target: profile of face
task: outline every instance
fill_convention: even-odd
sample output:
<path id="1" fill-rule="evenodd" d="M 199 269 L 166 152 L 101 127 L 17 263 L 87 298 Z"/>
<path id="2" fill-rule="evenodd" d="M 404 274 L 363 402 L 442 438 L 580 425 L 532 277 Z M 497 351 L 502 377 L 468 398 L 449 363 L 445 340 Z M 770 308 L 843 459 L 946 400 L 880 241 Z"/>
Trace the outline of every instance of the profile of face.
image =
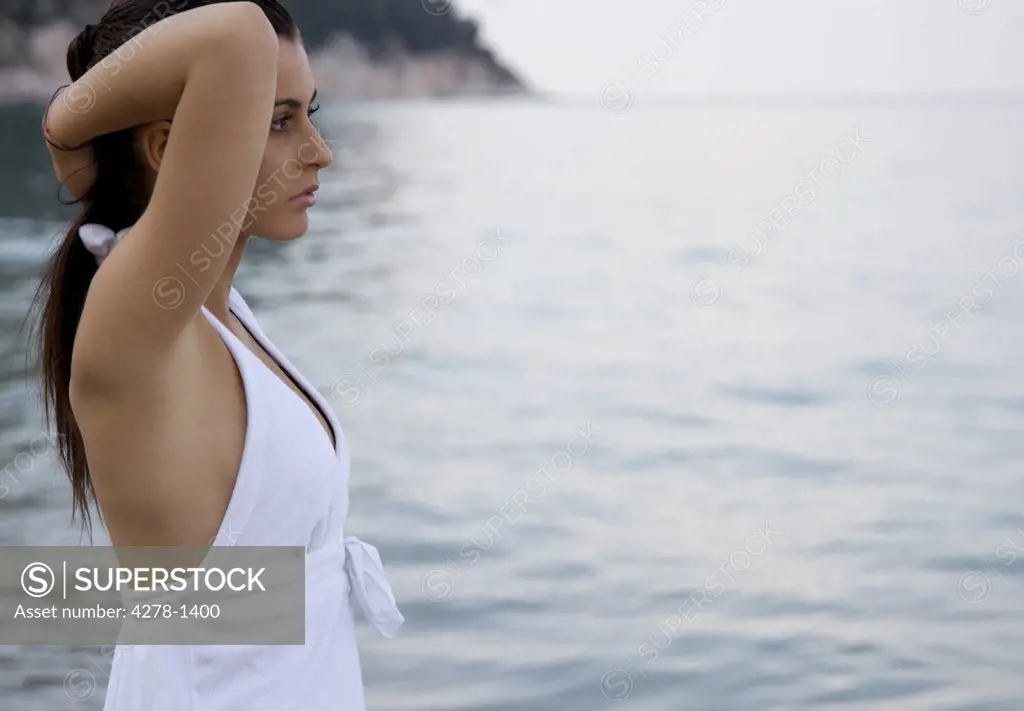
<path id="1" fill-rule="evenodd" d="M 312 121 L 312 116 L 318 108 L 313 76 L 305 48 L 300 40 L 280 38 L 278 60 L 276 98 L 265 151 L 258 173 L 253 194 L 248 206 L 240 206 L 237 215 L 224 217 L 239 225 L 243 233 L 275 241 L 288 241 L 302 236 L 308 230 L 308 211 L 315 203 L 315 195 L 311 192 L 319 183 L 319 172 L 333 163 L 332 153 Z M 159 169 L 159 159 L 171 129 L 171 122 L 161 121 L 141 128 L 140 140 L 155 174 Z"/>
<path id="2" fill-rule="evenodd" d="M 308 191 L 319 184 L 319 171 L 332 163 L 334 157 L 310 117 L 318 108 L 313 76 L 304 46 L 300 41 L 282 40 L 280 44 L 275 105 L 266 149 L 258 174 L 248 219 L 251 225 L 244 231 L 268 239 L 283 241 L 297 238 L 308 230 L 308 210 L 315 202 L 315 196 Z"/>

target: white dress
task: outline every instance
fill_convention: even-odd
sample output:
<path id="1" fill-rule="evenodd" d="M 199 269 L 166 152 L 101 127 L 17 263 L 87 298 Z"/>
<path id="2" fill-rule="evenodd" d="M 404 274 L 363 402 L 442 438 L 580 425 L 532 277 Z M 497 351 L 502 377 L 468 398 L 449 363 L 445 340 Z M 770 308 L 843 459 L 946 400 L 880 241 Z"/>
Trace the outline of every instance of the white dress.
<path id="1" fill-rule="evenodd" d="M 259 343 L 300 386 L 325 415 L 337 441 L 335 447 L 310 408 L 210 312 L 203 310 L 230 350 L 238 366 L 246 392 L 248 422 L 243 453 L 234 490 L 214 545 L 301 546 L 306 549 L 306 618 L 304 646 L 161 646 L 119 645 L 115 652 L 103 711 L 365 711 L 354 619 L 356 607 L 383 636 L 392 637 L 403 622 L 375 547 L 344 534 L 348 508 L 349 453 L 342 430 L 328 403 L 265 336 L 239 293 L 232 288 L 228 306 Z"/>

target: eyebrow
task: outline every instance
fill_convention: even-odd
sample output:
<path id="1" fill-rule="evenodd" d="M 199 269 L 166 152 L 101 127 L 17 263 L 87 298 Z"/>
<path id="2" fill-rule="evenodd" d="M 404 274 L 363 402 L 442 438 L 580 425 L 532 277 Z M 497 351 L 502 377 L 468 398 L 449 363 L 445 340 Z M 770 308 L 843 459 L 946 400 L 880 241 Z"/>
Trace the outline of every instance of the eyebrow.
<path id="1" fill-rule="evenodd" d="M 275 102 L 275 108 L 282 106 L 287 106 L 297 110 L 301 108 L 302 104 L 300 101 L 292 98 L 287 98 L 285 99 L 280 99 Z M 318 92 L 315 88 L 309 102 L 310 106 L 317 100 Z"/>

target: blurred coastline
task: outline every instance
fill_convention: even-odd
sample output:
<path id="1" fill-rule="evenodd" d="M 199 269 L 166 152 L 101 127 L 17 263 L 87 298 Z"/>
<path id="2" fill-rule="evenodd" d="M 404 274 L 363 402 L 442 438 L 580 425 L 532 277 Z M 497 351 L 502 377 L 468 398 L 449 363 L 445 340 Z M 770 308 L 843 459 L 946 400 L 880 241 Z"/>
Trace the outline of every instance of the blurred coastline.
<path id="1" fill-rule="evenodd" d="M 527 90 L 518 81 L 512 82 L 489 62 L 478 56 L 470 56 L 454 50 L 416 56 L 397 49 L 386 57 L 372 58 L 361 44 L 346 36 L 338 36 L 323 47 L 311 51 L 310 61 L 318 88 L 327 100 L 352 100 L 510 95 L 526 94 Z M 63 22 L 31 31 L 32 63 L 0 69 L 0 105 L 27 101 L 38 102 L 48 100 L 55 90 L 68 81 L 63 61 L 68 44 L 78 30 Z"/>
<path id="2" fill-rule="evenodd" d="M 481 41 L 475 20 L 461 16 L 450 0 L 352 0 L 340 6 L 314 0 L 292 1 L 286 5 L 299 25 L 322 99 L 329 101 L 398 98 L 515 95 L 529 93 L 524 81 Z M 105 10 L 107 0 L 58 0 L 28 5 L 0 0 L 0 103 L 45 100 L 68 79 L 64 60 L 70 42 L 88 22 L 96 23 Z M 104 62 L 130 61 L 136 50 L 131 41 Z M 157 2 L 139 30 L 161 19 L 161 7 L 168 4 Z"/>

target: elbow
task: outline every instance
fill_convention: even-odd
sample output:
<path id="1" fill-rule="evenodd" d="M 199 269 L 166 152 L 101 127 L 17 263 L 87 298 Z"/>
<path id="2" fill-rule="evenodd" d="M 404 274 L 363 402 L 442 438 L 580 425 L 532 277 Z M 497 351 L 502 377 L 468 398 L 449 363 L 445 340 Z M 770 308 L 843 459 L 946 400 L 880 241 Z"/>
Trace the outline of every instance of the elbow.
<path id="1" fill-rule="evenodd" d="M 279 39 L 269 19 L 259 6 L 251 2 L 228 2 L 219 7 L 224 11 L 215 29 L 208 37 L 205 48 L 208 54 L 226 69 L 240 68 L 258 71 L 275 71 L 278 58 Z"/>
<path id="2" fill-rule="evenodd" d="M 253 2 L 230 2 L 229 4 L 232 15 L 228 29 L 229 33 L 233 38 L 243 40 L 248 46 L 257 51 L 264 49 L 274 49 L 276 59 L 276 52 L 278 45 L 278 37 L 271 23 L 263 9 Z"/>

